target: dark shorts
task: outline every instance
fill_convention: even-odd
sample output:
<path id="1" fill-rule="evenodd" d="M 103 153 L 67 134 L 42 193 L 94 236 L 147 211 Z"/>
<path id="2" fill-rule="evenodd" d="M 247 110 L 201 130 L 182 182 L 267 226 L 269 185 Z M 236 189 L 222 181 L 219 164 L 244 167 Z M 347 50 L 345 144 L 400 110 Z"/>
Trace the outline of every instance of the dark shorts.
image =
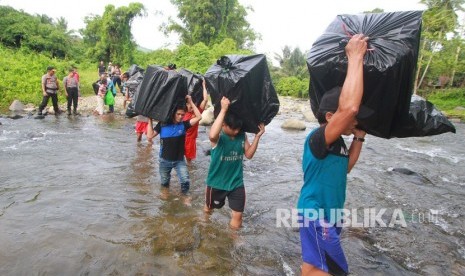
<path id="1" fill-rule="evenodd" d="M 206 204 L 209 209 L 219 209 L 223 207 L 225 203 L 226 197 L 228 200 L 229 206 L 233 211 L 240 212 L 244 211 L 246 195 L 245 194 L 245 190 L 244 186 L 235 189 L 231 191 L 227 191 L 213 188 L 207 185 L 206 190 L 206 195 L 205 200 Z"/>

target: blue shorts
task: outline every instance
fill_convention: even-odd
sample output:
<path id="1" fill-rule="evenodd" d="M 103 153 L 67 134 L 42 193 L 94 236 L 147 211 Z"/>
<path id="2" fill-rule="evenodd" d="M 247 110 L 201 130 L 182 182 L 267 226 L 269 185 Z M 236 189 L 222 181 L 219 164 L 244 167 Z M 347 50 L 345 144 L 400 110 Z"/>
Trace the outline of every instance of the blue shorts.
<path id="1" fill-rule="evenodd" d="M 300 228 L 300 234 L 302 250 L 302 261 L 316 267 L 317 268 L 333 275 L 348 275 L 348 266 L 340 241 L 340 235 L 342 228 L 326 223 L 322 225 L 319 220 L 310 220 L 303 217 L 304 221 L 300 220 L 302 224 Z"/>

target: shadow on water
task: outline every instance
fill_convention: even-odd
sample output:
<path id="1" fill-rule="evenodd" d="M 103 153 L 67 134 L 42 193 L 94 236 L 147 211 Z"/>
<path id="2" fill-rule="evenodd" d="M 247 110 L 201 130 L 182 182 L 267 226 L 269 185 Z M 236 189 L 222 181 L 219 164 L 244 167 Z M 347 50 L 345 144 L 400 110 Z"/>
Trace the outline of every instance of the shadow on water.
<path id="1" fill-rule="evenodd" d="M 297 229 L 277 224 L 277 209 L 294 209 L 302 183 L 301 165 L 303 141 L 314 124 L 308 123 L 306 132 L 285 131 L 279 127 L 285 118 L 279 116 L 269 124 L 254 159 L 244 161 L 244 178 L 247 194 L 243 228 L 236 232 L 229 229 L 230 210 L 226 207 L 207 217 L 203 212 L 205 182 L 210 160 L 204 153 L 209 147 L 208 128 L 200 127 L 197 158 L 190 168 L 192 206 L 185 206 L 174 171 L 169 192 L 160 189 L 158 170 L 159 138 L 152 144 L 135 142 L 134 120 L 112 115 L 98 117 L 45 116 L 44 120 L 0 118 L 0 275 L 300 275 L 300 241 Z M 348 177 L 346 208 L 355 209 L 363 222 L 364 209 L 387 209 L 382 219 L 388 222 L 396 209 L 401 209 L 408 227 L 349 227 L 344 230 L 342 242 L 353 275 L 465 275 L 465 213 L 464 204 L 465 166 L 464 125 L 457 125 L 457 134 L 407 139 L 381 139 L 368 136 L 359 162 Z"/>

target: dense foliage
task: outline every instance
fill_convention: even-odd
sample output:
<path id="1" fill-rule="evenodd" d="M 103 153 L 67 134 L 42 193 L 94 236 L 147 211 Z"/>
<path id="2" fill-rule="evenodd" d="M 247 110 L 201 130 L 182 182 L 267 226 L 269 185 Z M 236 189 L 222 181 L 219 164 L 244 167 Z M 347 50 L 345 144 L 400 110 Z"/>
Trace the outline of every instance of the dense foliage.
<path id="1" fill-rule="evenodd" d="M 193 45 L 201 42 L 208 46 L 216 45 L 227 38 L 233 39 L 241 49 L 246 48 L 250 48 L 257 36 L 245 18 L 247 14 L 247 9 L 239 4 L 238 0 L 221 0 L 217 1 L 205 0 L 171 0 L 171 3 L 175 5 L 178 9 L 178 18 L 181 22 L 171 19 L 168 24 L 162 27 L 165 33 L 174 32 L 179 33 L 184 44 Z"/>
<path id="2" fill-rule="evenodd" d="M 228 54 L 254 54 L 249 49 L 259 35 L 253 31 L 245 17 L 249 8 L 241 6 L 237 0 L 170 0 L 178 9 L 178 20 L 172 19 L 161 27 L 166 32 L 178 32 L 181 36 L 181 44 L 175 49 L 160 49 L 148 52 L 139 51 L 131 35 L 131 23 L 137 17 L 145 15 L 145 7 L 139 3 L 130 3 L 126 6 L 118 7 L 107 5 L 102 15 L 90 15 L 85 18 L 86 27 L 79 31 L 81 38 L 72 30 L 68 30 L 65 18 L 52 19 L 46 15 L 31 15 L 6 6 L 0 6 L 0 48 L 2 80 L 0 84 L 0 108 L 7 106 L 15 99 L 37 105 L 41 100 L 40 79 L 48 65 L 53 65 L 58 69 L 57 76 L 62 80 L 70 66 L 78 66 L 81 77 L 81 90 L 84 95 L 92 95 L 91 83 L 97 79 L 97 63 L 102 60 L 121 64 L 123 71 L 134 63 L 144 68 L 151 64 L 164 65 L 175 63 L 178 68 L 185 68 L 203 74 L 220 56 Z M 421 0 L 427 8 L 423 17 L 422 37 L 416 82 L 419 92 L 452 115 L 463 116 L 464 111 L 454 110 L 455 106 L 464 106 L 465 68 L 464 36 L 465 30 L 459 23 L 457 12 L 462 11 L 462 6 L 465 0 Z M 305 62 L 307 56 L 300 49 L 285 46 L 280 53 L 276 53 L 273 59 L 268 58 L 272 80 L 279 94 L 297 97 L 308 97 L 309 77 Z M 379 8 L 370 12 L 383 12 Z"/>
<path id="3" fill-rule="evenodd" d="M 133 39 L 131 32 L 131 24 L 135 17 L 141 16 L 145 16 L 145 9 L 143 5 L 139 3 L 131 3 L 126 7 L 122 7 L 116 8 L 112 5 L 106 6 L 103 16 L 95 15 L 85 17 L 86 28 L 80 31 L 87 49 L 86 53 L 89 59 L 96 60 L 112 61 L 116 63 L 129 65 L 134 62 L 133 54 L 136 48 L 136 44 Z"/>
<path id="4" fill-rule="evenodd" d="M 0 6 L 0 40 L 1 44 L 15 49 L 26 48 L 43 54 L 51 58 L 79 58 L 82 51 L 79 39 L 70 32 L 67 31 L 67 22 L 61 17 L 57 22 L 45 15 L 35 15 L 33 16 L 21 11 L 19 11 L 7 6 Z"/>

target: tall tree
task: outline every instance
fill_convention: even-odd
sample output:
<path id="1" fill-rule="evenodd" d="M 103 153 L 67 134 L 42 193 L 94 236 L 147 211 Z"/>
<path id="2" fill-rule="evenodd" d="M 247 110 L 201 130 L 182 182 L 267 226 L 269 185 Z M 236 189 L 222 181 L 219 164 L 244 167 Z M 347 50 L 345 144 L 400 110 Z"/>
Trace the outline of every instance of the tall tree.
<path id="1" fill-rule="evenodd" d="M 86 28 L 80 31 L 83 36 L 84 41 L 88 47 L 88 52 L 89 57 L 98 60 L 110 60 L 125 64 L 129 64 L 133 62 L 133 56 L 136 46 L 131 33 L 131 25 L 134 19 L 139 16 L 145 16 L 145 7 L 140 3 L 131 3 L 126 7 L 122 7 L 116 8 L 112 5 L 106 5 L 103 16 L 93 15 L 85 18 Z"/>
<path id="2" fill-rule="evenodd" d="M 208 46 L 218 43 L 227 38 L 231 38 L 237 43 L 238 47 L 243 49 L 252 47 L 257 35 L 246 20 L 247 10 L 253 10 L 249 7 L 246 8 L 239 4 L 238 0 L 171 0 L 171 3 L 175 5 L 178 9 L 178 18 L 182 21 L 179 23 L 170 18 L 168 23 L 161 27 L 165 34 L 172 32 L 180 34 L 183 44 L 192 45 L 201 42 Z"/>
<path id="3" fill-rule="evenodd" d="M 422 0 L 421 3 L 426 5 L 428 8 L 423 15 L 423 26 L 421 48 L 416 75 L 415 82 L 414 93 L 416 93 L 418 88 L 420 87 L 428 71 L 432 61 L 439 49 L 447 38 L 448 33 L 454 32 L 454 31 L 459 25 L 457 13 L 459 11 L 463 11 L 462 5 L 465 3 L 465 0 Z"/>

